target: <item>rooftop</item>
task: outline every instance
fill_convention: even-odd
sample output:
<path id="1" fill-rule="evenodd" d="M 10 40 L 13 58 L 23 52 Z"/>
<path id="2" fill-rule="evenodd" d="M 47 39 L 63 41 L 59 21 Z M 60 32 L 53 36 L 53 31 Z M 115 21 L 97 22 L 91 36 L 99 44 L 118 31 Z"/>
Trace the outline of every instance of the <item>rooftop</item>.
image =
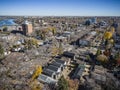
<path id="1" fill-rule="evenodd" d="M 46 68 L 51 70 L 57 72 L 59 68 L 55 66 L 51 65 L 50 65 Z"/>
<path id="2" fill-rule="evenodd" d="M 50 84 L 51 83 L 56 83 L 57 81 L 45 75 L 41 74 L 40 76 L 39 74 L 38 80 L 40 80 L 42 82 Z"/>
<path id="3" fill-rule="evenodd" d="M 8 26 L 17 25 L 14 21 L 14 19 L 7 19 L 0 21 L 0 27 L 4 26 Z"/>
<path id="4" fill-rule="evenodd" d="M 54 73 L 55 75 L 55 72 L 49 69 L 45 69 L 42 71 L 44 72 L 42 73 L 51 77 Z"/>

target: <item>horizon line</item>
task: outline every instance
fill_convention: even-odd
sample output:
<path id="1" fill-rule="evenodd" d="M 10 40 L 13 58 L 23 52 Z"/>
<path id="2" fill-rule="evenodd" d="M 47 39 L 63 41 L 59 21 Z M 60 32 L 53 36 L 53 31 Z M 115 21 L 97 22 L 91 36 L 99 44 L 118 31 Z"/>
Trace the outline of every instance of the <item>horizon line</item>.
<path id="1" fill-rule="evenodd" d="M 100 15 L 102 16 L 96 15 L 83 15 L 85 16 L 81 15 L 0 15 L 1 16 L 36 16 L 40 17 L 38 16 L 43 17 L 65 17 L 63 16 L 68 17 L 120 17 L 120 16 L 116 15 Z"/>

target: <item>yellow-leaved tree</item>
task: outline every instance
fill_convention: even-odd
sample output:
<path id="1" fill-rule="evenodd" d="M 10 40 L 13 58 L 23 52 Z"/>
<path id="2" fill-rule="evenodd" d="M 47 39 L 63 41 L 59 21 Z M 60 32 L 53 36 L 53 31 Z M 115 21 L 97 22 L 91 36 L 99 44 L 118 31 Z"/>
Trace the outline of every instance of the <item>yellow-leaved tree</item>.
<path id="1" fill-rule="evenodd" d="M 50 27 L 48 28 L 47 29 L 47 30 L 52 32 L 54 36 L 56 33 L 56 28 L 54 27 Z"/>
<path id="2" fill-rule="evenodd" d="M 112 37 L 112 33 L 108 31 L 106 31 L 104 35 L 104 39 L 108 40 L 109 39 Z"/>
<path id="3" fill-rule="evenodd" d="M 111 39 L 110 38 L 109 43 L 113 44 L 115 42 L 113 41 L 115 40 Z"/>
<path id="4" fill-rule="evenodd" d="M 110 27 L 110 32 L 113 34 L 115 32 L 115 28 L 113 27 L 114 26 Z"/>
<path id="5" fill-rule="evenodd" d="M 102 55 L 98 55 L 96 59 L 99 61 L 104 63 L 108 61 L 108 59 L 105 55 L 101 54 Z"/>
<path id="6" fill-rule="evenodd" d="M 29 82 L 28 80 L 28 85 L 30 86 L 31 90 L 42 90 L 41 87 L 40 83 L 37 83 L 39 82 L 35 79 L 42 73 L 42 66 L 37 66 L 35 72 L 33 74 L 31 79 L 30 80 Z"/>
<path id="7" fill-rule="evenodd" d="M 36 70 L 33 75 L 32 77 L 32 81 L 33 80 L 37 77 L 42 73 L 42 66 L 38 66 L 36 69 Z"/>
<path id="8" fill-rule="evenodd" d="M 52 31 L 53 35 L 57 34 L 56 33 L 56 28 L 54 27 L 53 26 Z"/>

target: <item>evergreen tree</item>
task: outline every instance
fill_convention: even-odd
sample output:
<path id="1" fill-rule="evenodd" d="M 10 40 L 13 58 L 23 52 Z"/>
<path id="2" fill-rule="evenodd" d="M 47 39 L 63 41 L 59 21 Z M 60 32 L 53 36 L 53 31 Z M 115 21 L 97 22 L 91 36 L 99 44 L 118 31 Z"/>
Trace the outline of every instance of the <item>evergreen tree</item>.
<path id="1" fill-rule="evenodd" d="M 68 82 L 64 77 L 63 75 L 59 80 L 58 83 L 58 90 L 68 90 Z"/>
<path id="2" fill-rule="evenodd" d="M 96 57 L 97 56 L 103 53 L 101 51 L 99 47 L 96 53 Z"/>
<path id="3" fill-rule="evenodd" d="M 8 31 L 8 27 L 5 26 L 3 29 L 3 31 Z"/>
<path id="4" fill-rule="evenodd" d="M 4 50 L 1 44 L 0 45 L 0 56 L 4 54 Z"/>

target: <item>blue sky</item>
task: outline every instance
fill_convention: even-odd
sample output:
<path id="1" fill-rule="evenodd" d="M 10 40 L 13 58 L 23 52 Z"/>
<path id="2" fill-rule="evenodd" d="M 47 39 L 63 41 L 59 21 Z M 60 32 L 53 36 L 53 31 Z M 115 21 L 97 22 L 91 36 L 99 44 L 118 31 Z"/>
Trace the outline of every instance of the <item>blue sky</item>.
<path id="1" fill-rule="evenodd" d="M 28 15 L 45 16 L 76 16 L 120 16 L 120 0 L 0 0 L 0 15 Z"/>

